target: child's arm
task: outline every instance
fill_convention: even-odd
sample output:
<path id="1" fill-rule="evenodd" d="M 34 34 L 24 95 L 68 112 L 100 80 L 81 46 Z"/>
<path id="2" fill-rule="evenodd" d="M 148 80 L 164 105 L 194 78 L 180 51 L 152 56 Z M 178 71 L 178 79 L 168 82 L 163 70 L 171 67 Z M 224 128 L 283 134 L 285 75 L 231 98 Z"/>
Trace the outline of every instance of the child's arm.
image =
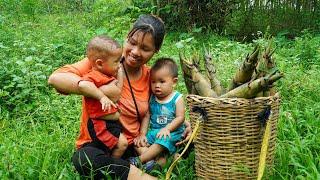
<path id="1" fill-rule="evenodd" d="M 94 83 L 89 81 L 81 80 L 78 84 L 78 88 L 79 90 L 84 96 L 91 97 L 100 101 L 103 110 L 110 110 L 111 106 L 115 107 L 115 108 L 117 107 L 103 92 L 99 89 L 98 89 Z M 107 84 L 106 86 L 108 86 Z"/>
<path id="2" fill-rule="evenodd" d="M 176 118 L 170 123 L 165 126 L 167 127 L 162 128 L 159 132 L 156 137 L 158 138 L 162 138 L 163 136 L 165 139 L 167 135 L 170 139 L 170 132 L 171 132 L 177 129 L 184 121 L 185 116 L 184 118 L 185 113 L 183 97 L 181 97 L 177 100 L 176 107 Z"/>
<path id="3" fill-rule="evenodd" d="M 113 101 L 111 102 L 117 102 L 119 99 L 121 95 L 121 89 L 120 89 L 118 84 L 118 80 L 115 80 L 106 85 L 100 86 L 99 89 L 111 100 Z"/>
<path id="4" fill-rule="evenodd" d="M 123 86 L 124 76 L 124 72 L 122 66 L 122 64 L 119 69 L 117 74 L 117 78 L 118 82 L 117 82 L 116 86 L 121 90 Z"/>
<path id="5" fill-rule="evenodd" d="M 176 117 L 171 123 L 167 124 L 166 129 L 167 127 L 170 132 L 171 132 L 175 130 L 182 124 L 183 124 L 185 117 L 185 109 L 183 97 L 181 96 L 178 100 L 176 104 Z"/>
<path id="6" fill-rule="evenodd" d="M 123 87 L 124 75 L 124 73 L 122 67 L 121 65 L 117 74 L 117 80 L 113 81 L 110 83 L 106 85 L 101 86 L 99 89 L 101 89 L 104 93 L 106 95 L 114 102 L 116 102 L 120 99 L 122 87 Z"/>
<path id="7" fill-rule="evenodd" d="M 148 110 L 147 113 L 143 119 L 142 119 L 140 127 L 140 135 L 138 137 L 134 139 L 134 144 L 138 147 L 143 147 L 147 145 L 147 141 L 146 136 L 148 130 L 150 118 L 150 114 Z"/>

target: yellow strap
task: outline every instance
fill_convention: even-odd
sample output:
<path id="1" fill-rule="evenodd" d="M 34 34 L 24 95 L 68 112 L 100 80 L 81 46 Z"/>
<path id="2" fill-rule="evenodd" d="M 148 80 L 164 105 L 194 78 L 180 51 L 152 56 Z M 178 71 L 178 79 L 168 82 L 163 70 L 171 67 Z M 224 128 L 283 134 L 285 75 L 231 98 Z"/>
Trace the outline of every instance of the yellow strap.
<path id="1" fill-rule="evenodd" d="M 166 178 L 164 179 L 169 180 L 173 169 L 178 161 L 186 151 L 192 141 L 196 136 L 198 130 L 199 128 L 201 115 L 196 122 L 196 124 L 193 132 L 192 133 L 190 138 L 187 144 L 182 152 L 178 157 L 179 158 L 176 158 L 169 168 L 166 174 Z"/>
<path id="2" fill-rule="evenodd" d="M 257 180 L 261 180 L 263 176 L 266 162 L 266 158 L 268 147 L 270 135 L 270 117 L 267 122 L 266 128 L 265 131 L 263 138 L 261 149 L 259 162 L 258 175 Z"/>

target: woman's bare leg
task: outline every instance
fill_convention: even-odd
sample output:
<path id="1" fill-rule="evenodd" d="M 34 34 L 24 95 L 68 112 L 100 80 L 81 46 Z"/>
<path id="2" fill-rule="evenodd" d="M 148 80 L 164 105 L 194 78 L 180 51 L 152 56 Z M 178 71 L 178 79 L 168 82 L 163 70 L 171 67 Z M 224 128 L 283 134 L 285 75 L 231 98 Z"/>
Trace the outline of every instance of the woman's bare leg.
<path id="1" fill-rule="evenodd" d="M 151 176 L 148 174 L 143 172 L 139 169 L 133 165 L 130 165 L 130 168 L 128 176 L 128 180 L 135 180 L 139 179 L 140 180 L 154 180 L 158 178 Z"/>
<path id="2" fill-rule="evenodd" d="M 125 136 L 121 133 L 120 134 L 119 139 L 117 144 L 115 148 L 114 148 L 112 153 L 112 157 L 118 158 L 122 158 L 121 157 L 124 153 L 126 150 L 128 146 L 128 142 Z"/>

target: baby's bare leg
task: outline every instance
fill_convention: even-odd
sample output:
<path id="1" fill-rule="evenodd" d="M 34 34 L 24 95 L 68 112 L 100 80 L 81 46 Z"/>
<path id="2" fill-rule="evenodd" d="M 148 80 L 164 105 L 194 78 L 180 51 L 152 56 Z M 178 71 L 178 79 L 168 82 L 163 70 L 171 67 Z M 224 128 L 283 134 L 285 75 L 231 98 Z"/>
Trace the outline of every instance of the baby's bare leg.
<path id="1" fill-rule="evenodd" d="M 112 153 L 112 157 L 118 158 L 122 158 L 121 157 L 124 153 L 126 150 L 128 146 L 128 142 L 125 136 L 121 133 L 120 132 L 119 140 L 115 148 L 113 149 Z"/>
<path id="2" fill-rule="evenodd" d="M 135 147 L 135 151 L 136 151 L 138 155 L 140 155 L 147 151 L 148 149 L 148 147 Z"/>
<path id="3" fill-rule="evenodd" d="M 144 163 L 154 159 L 155 158 L 165 149 L 160 145 L 158 144 L 152 144 L 148 149 L 139 156 L 141 162 Z"/>

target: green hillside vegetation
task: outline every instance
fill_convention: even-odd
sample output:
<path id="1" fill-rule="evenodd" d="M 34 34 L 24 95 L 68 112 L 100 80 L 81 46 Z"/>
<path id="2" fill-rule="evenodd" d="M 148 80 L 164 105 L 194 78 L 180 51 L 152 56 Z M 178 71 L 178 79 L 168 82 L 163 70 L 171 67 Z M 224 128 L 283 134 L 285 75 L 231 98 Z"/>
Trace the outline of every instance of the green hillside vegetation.
<path id="1" fill-rule="evenodd" d="M 140 13 L 149 13 L 152 9 L 144 9 L 134 6 L 128 1 L 110 1 L 107 5 L 101 1 L 84 1 L 79 7 L 66 0 L 63 4 L 56 4 L 52 1 L 4 1 L 0 2 L 0 124 L 0 179 L 81 179 L 72 166 L 71 158 L 75 148 L 75 140 L 78 134 L 80 123 L 79 119 L 81 111 L 81 97 L 76 95 L 66 96 L 58 94 L 53 88 L 48 86 L 47 81 L 49 75 L 56 69 L 62 65 L 75 62 L 84 57 L 86 45 L 89 39 L 98 34 L 106 34 L 117 39 L 122 43 L 132 23 Z M 296 38 L 288 40 L 284 34 L 278 33 L 274 40 L 276 64 L 285 77 L 276 83 L 282 99 L 278 127 L 278 133 L 274 168 L 267 168 L 268 179 L 320 179 L 320 83 L 319 79 L 320 69 L 320 33 L 304 29 Z M 224 87 L 227 86 L 236 70 L 247 54 L 252 51 L 256 43 L 265 44 L 270 33 L 269 29 L 261 29 L 261 34 L 257 35 L 252 42 L 243 42 L 235 41 L 229 36 L 218 35 L 212 31 L 204 32 L 197 28 L 193 28 L 189 31 L 178 30 L 168 32 L 161 50 L 149 63 L 150 66 L 156 58 L 164 56 L 171 57 L 178 61 L 180 50 L 189 56 L 194 50 L 202 51 L 203 44 L 211 50 L 218 75 Z M 194 162 L 194 151 L 188 158 L 181 160 L 173 172 L 173 179 L 195 179 Z M 180 79 L 177 89 L 183 93 L 187 93 L 180 69 L 179 74 Z M 163 178 L 172 161 L 169 161 L 163 171 L 152 171 L 153 175 Z"/>

